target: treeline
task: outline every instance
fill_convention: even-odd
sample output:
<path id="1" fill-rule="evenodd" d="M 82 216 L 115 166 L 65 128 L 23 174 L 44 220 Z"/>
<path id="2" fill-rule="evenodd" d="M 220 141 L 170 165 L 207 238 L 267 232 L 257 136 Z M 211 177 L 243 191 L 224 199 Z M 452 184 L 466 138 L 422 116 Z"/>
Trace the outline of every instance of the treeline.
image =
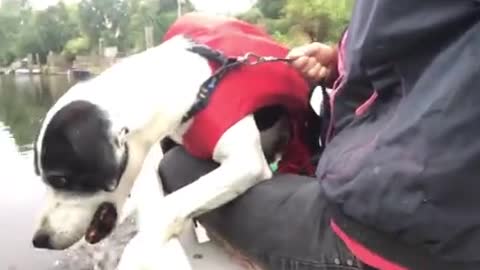
<path id="1" fill-rule="evenodd" d="M 327 43 L 336 42 L 347 25 L 354 4 L 354 0 L 258 0 L 255 6 L 249 11 L 244 14 L 239 14 L 239 18 L 264 26 L 275 38 L 282 42 L 292 46 L 314 41 L 327 42 Z"/>
<path id="2" fill-rule="evenodd" d="M 71 56 L 81 53 L 87 53 L 95 51 L 100 47 L 117 46 L 119 51 L 128 53 L 145 48 L 145 26 L 153 26 L 155 39 L 157 43 L 168 25 L 177 17 L 177 0 L 82 0 L 76 4 L 66 4 L 60 1 L 57 5 L 51 6 L 43 10 L 34 10 L 28 0 L 3 0 L 0 9 L 0 65 L 7 65 L 15 59 L 23 58 L 31 53 L 40 55 L 40 60 L 44 62 L 49 52 L 62 53 Z M 188 0 L 181 6 L 184 12 L 192 11 L 193 7 Z"/>
<path id="3" fill-rule="evenodd" d="M 177 17 L 177 0 L 82 0 L 77 4 L 68 5 L 62 2 L 43 10 L 34 10 L 27 0 L 3 0 L 0 9 L 0 65 L 7 65 L 16 59 L 20 59 L 30 54 L 38 54 L 43 63 L 49 52 L 62 53 L 69 57 L 79 54 L 95 52 L 99 47 L 116 46 L 121 52 L 130 53 L 145 49 L 145 27 L 152 26 L 155 45 L 157 44 L 168 27 Z M 279 40 L 290 45 L 294 45 L 310 41 L 335 41 L 347 23 L 354 0 L 259 0 L 253 8 L 244 14 L 238 14 L 239 18 L 264 26 L 267 30 Z M 184 0 L 182 6 L 182 12 L 194 11 L 194 7 L 189 0 Z"/>

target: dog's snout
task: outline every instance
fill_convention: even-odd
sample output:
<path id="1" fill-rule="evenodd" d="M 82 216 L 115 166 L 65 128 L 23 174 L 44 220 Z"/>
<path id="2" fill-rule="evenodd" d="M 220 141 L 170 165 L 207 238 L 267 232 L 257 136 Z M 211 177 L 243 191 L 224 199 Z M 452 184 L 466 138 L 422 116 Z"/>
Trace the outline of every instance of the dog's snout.
<path id="1" fill-rule="evenodd" d="M 32 242 L 34 247 L 37 248 L 48 249 L 52 249 L 52 245 L 51 240 L 49 235 L 45 233 L 39 233 L 35 235 Z"/>

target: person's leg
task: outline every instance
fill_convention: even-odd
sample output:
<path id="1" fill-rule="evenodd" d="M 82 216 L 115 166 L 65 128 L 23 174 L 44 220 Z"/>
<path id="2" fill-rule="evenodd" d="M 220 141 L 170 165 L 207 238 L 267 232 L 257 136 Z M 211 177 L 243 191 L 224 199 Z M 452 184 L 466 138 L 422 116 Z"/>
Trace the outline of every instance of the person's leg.
<path id="1" fill-rule="evenodd" d="M 364 269 L 332 231 L 329 226 L 329 215 L 325 198 L 322 193 L 321 186 L 316 179 L 312 178 L 292 175 L 278 175 L 272 180 L 265 181 L 257 185 L 230 203 L 199 217 L 200 222 L 227 241 L 232 246 L 258 262 L 265 268 L 271 270 L 291 270 Z M 194 181 L 217 167 L 214 162 L 196 159 L 185 152 L 182 147 L 175 147 L 165 155 L 159 167 L 160 178 L 167 193 L 172 192 Z"/>

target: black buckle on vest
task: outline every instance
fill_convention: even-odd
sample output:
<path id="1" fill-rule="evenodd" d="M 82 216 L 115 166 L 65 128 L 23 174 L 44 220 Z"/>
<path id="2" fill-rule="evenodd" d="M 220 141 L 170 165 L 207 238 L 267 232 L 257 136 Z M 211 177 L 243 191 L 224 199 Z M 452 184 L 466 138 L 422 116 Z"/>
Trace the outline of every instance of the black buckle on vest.
<path id="1" fill-rule="evenodd" d="M 207 46 L 202 44 L 194 43 L 193 47 L 186 49 L 197 54 L 211 61 L 214 61 L 223 66 L 224 65 L 233 60 L 233 59 L 227 57 L 221 52 L 213 49 Z"/>

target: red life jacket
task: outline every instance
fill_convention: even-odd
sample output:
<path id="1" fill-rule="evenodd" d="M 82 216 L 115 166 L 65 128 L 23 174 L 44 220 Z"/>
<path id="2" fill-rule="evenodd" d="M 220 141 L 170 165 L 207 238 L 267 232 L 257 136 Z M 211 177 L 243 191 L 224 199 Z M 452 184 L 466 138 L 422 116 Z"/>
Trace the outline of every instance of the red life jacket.
<path id="1" fill-rule="evenodd" d="M 298 173 L 304 171 L 313 174 L 313 168 L 310 162 L 310 153 L 301 140 L 306 113 L 309 109 L 309 85 L 301 75 L 294 68 L 283 62 L 272 62 L 251 66 L 241 66 L 231 71 L 220 81 L 212 94 L 206 107 L 194 116 L 192 125 L 183 137 L 183 143 L 185 147 L 192 155 L 203 158 L 211 158 L 215 146 L 225 131 L 246 116 L 265 106 L 281 104 L 287 108 L 292 121 L 293 136 L 279 166 L 281 172 Z M 164 41 L 178 35 L 182 35 L 222 52 L 229 57 L 237 57 L 242 56 L 249 52 L 262 56 L 285 57 L 288 53 L 289 49 L 274 41 L 267 33 L 252 25 L 236 19 L 191 13 L 179 18 L 169 29 L 164 37 Z M 213 72 L 219 67 L 216 63 L 209 62 Z"/>

